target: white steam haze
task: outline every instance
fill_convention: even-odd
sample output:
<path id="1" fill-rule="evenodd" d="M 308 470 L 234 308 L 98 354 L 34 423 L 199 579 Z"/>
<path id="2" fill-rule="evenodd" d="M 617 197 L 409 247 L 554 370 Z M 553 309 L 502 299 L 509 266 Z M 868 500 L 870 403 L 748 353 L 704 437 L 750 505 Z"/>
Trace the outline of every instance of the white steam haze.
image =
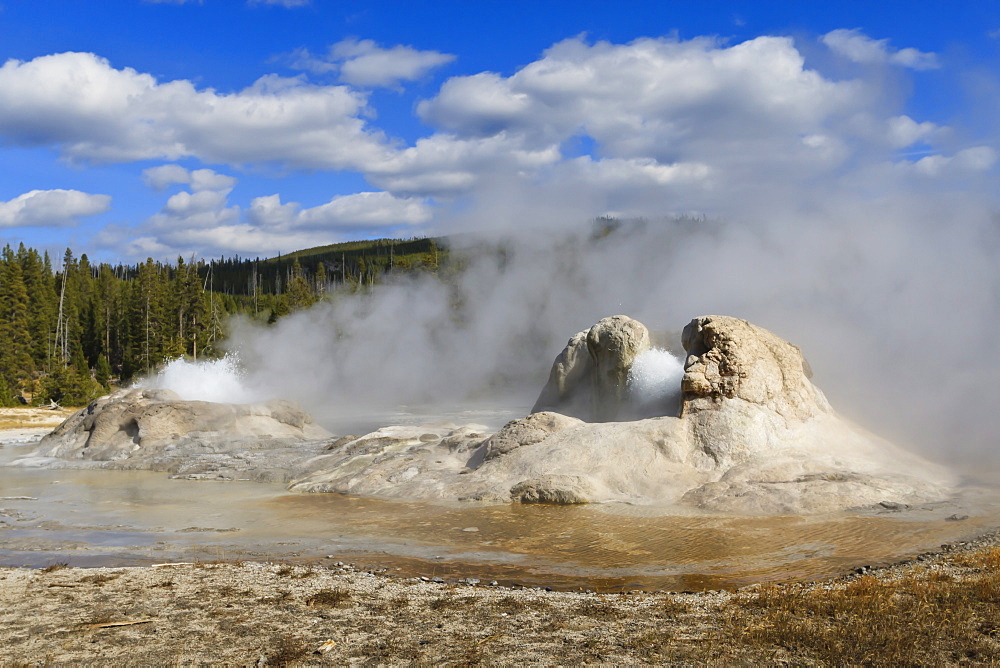
<path id="1" fill-rule="evenodd" d="M 473 398 L 529 407 L 544 383 L 551 362 L 570 336 L 606 316 L 626 313 L 656 331 L 677 333 L 695 315 L 722 314 L 745 318 L 800 346 L 834 407 L 878 433 L 945 461 L 993 456 L 1000 431 L 1000 361 L 996 334 L 1000 320 L 1000 225 L 997 214 L 997 142 L 993 129 L 907 116 L 906 90 L 920 85 L 921 71 L 948 67 L 940 59 L 847 31 L 808 47 L 823 71 L 812 68 L 792 39 L 764 37 L 730 47 L 715 40 L 645 39 L 622 45 L 566 40 L 509 77 L 488 73 L 450 79 L 417 112 L 437 133 L 363 170 L 371 181 L 396 197 L 436 197 L 433 233 L 453 233 L 470 266 L 452 284 L 427 276 L 393 280 L 362 296 L 343 296 L 265 327 L 235 322 L 230 343 L 246 370 L 246 384 L 260 396 L 280 396 L 299 401 L 319 418 L 369 408 L 428 402 L 441 405 Z M 587 221 L 605 213 L 646 219 L 597 239 Z M 985 83 L 969 100 L 997 109 Z M 571 147 L 589 142 L 595 150 L 574 156 Z"/>

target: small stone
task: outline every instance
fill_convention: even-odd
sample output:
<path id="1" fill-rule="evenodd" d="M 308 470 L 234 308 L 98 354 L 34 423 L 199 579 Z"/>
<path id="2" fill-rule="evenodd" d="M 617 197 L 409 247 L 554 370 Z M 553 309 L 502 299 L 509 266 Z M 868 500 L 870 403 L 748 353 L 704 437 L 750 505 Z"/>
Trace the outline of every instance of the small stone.
<path id="1" fill-rule="evenodd" d="M 968 519 L 970 517 L 967 515 L 963 515 L 953 514 L 946 518 L 945 517 L 946 521 L 963 521 Z"/>
<path id="2" fill-rule="evenodd" d="M 899 511 L 910 507 L 906 504 L 896 502 L 886 501 L 881 501 L 878 505 L 888 510 Z"/>
<path id="3" fill-rule="evenodd" d="M 479 532 L 479 528 L 474 526 L 470 527 L 467 527 L 461 530 L 464 532 Z"/>

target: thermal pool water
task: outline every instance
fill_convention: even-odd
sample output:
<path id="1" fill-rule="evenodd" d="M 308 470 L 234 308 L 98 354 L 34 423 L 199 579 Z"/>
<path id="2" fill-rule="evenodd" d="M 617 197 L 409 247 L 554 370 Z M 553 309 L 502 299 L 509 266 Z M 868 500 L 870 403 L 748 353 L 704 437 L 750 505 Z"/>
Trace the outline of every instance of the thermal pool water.
<path id="1" fill-rule="evenodd" d="M 677 590 L 713 589 L 775 579 L 810 579 L 838 574 L 859 565 L 884 563 L 974 535 L 996 526 L 996 494 L 969 492 L 962 501 L 902 512 L 833 515 L 818 517 L 745 517 L 701 514 L 665 515 L 652 508 L 612 505 L 560 507 L 531 505 L 476 506 L 394 502 L 329 495 L 291 495 L 280 484 L 170 480 L 165 473 L 141 471 L 24 469 L 2 466 L 30 451 L 30 446 L 9 443 L 0 447 L 0 565 L 41 566 L 59 563 L 82 566 L 150 564 L 164 562 L 227 559 L 286 560 L 326 563 L 351 562 L 363 567 L 384 568 L 397 575 L 476 579 L 573 589 L 613 590 L 620 587 Z"/>

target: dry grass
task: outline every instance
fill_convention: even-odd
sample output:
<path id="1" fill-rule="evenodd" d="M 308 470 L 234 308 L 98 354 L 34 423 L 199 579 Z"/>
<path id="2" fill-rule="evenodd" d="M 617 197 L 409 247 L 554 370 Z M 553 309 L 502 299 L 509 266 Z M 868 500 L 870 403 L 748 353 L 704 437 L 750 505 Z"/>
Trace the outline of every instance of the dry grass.
<path id="1" fill-rule="evenodd" d="M 85 583 L 97 585 L 102 585 L 108 582 L 115 580 L 121 576 L 118 574 L 106 574 L 102 573 L 100 574 L 91 575 L 83 577 L 78 581 L 81 583 Z M 164 586 L 162 585 L 152 585 L 155 586 Z"/>
<path id="2" fill-rule="evenodd" d="M 60 570 L 68 568 L 68 562 L 58 562 L 45 567 L 41 569 L 41 572 L 46 574 L 54 572 Z"/>
<path id="3" fill-rule="evenodd" d="M 339 589 L 324 589 L 319 591 L 305 599 L 306 606 L 321 606 L 338 607 L 343 606 L 351 602 L 352 595 L 348 590 Z"/>
<path id="4" fill-rule="evenodd" d="M 311 653 L 312 648 L 301 639 L 292 637 L 276 637 L 271 640 L 269 648 L 263 657 L 266 660 L 261 664 L 271 666 L 287 666 L 307 656 Z"/>
<path id="5" fill-rule="evenodd" d="M 1000 550 L 962 555 L 951 562 L 975 571 L 956 575 L 925 568 L 894 579 L 865 575 L 838 587 L 765 585 L 747 599 L 729 606 L 721 631 L 727 640 L 758 649 L 769 648 L 776 656 L 784 652 L 797 657 L 834 664 L 895 665 L 935 664 L 969 661 L 1000 661 L 996 622 L 1000 617 L 1000 572 L 997 567 Z"/>
<path id="6" fill-rule="evenodd" d="M 28 420 L 8 419 L 0 419 L 0 430 L 12 430 L 31 429 L 50 426 L 58 426 L 59 422 L 54 422 L 54 424 L 50 424 L 42 422 Z"/>

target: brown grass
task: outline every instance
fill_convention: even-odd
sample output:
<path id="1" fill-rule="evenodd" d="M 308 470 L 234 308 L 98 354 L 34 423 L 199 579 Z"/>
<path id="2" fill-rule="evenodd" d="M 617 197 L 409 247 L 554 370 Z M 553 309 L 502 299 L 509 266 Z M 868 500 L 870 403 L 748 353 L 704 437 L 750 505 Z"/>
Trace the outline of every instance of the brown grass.
<path id="1" fill-rule="evenodd" d="M 81 583 L 86 583 L 98 585 L 101 585 L 119 578 L 121 574 L 95 574 L 93 575 L 85 576 L 78 581 Z"/>
<path id="2" fill-rule="evenodd" d="M 64 562 L 58 562 L 45 567 L 41 569 L 41 572 L 46 574 L 54 572 L 60 570 L 68 568 L 68 563 Z"/>
<path id="3" fill-rule="evenodd" d="M 960 556 L 952 561 L 977 571 L 954 575 L 923 570 L 894 579 L 864 575 L 840 587 L 764 585 L 750 599 L 730 605 L 721 633 L 730 642 L 736 642 L 752 648 L 771 648 L 777 657 L 782 651 L 801 657 L 833 664 L 898 665 L 931 664 L 971 660 L 988 662 L 1000 660 L 996 620 L 1000 618 L 1000 573 L 996 565 L 1000 550 Z"/>
<path id="4" fill-rule="evenodd" d="M 299 638 L 279 637 L 271 639 L 270 645 L 264 657 L 263 665 L 286 666 L 305 657 L 310 654 L 312 648 Z"/>
<path id="5" fill-rule="evenodd" d="M 305 600 L 306 606 L 325 606 L 336 607 L 345 605 L 350 602 L 351 594 L 347 590 L 339 589 L 324 589 L 317 592 Z"/>

